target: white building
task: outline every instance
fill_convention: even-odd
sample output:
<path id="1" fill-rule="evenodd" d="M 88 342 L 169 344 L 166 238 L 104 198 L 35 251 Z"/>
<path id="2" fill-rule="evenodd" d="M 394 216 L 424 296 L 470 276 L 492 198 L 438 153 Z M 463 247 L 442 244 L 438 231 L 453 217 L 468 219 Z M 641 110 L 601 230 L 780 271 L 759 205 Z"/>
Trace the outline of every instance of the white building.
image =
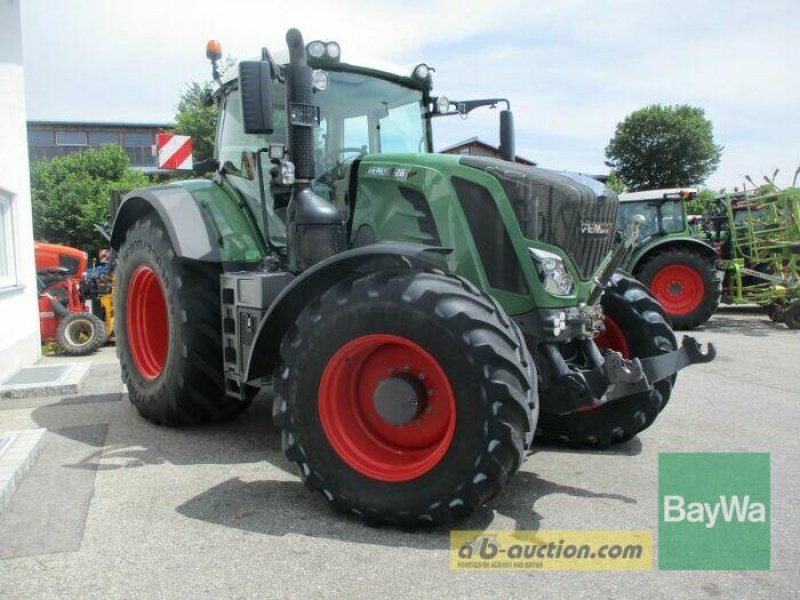
<path id="1" fill-rule="evenodd" d="M 41 352 L 33 242 L 23 69 L 22 42 L 20 19 L 20 0 L 0 0 L 0 117 L 0 381 L 4 380 L 19 367 L 34 362 Z"/>

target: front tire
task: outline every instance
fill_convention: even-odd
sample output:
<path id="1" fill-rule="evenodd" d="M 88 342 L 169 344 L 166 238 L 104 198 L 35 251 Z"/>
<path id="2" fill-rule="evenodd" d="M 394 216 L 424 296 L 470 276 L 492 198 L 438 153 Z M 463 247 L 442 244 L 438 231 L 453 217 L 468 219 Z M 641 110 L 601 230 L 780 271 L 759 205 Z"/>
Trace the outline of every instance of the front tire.
<path id="1" fill-rule="evenodd" d="M 224 420 L 244 410 L 249 403 L 228 398 L 224 395 L 222 365 L 221 310 L 219 292 L 219 265 L 178 259 L 163 225 L 156 216 L 148 216 L 136 222 L 128 231 L 119 251 L 114 292 L 116 346 L 121 365 L 123 381 L 127 384 L 129 399 L 143 417 L 157 424 L 176 426 Z"/>
<path id="2" fill-rule="evenodd" d="M 518 469 L 531 442 L 537 416 L 536 376 L 534 365 L 518 329 L 492 299 L 464 280 L 438 273 L 403 271 L 385 271 L 343 281 L 308 303 L 281 345 L 281 362 L 275 376 L 274 418 L 283 431 L 285 455 L 297 464 L 306 488 L 320 491 L 335 509 L 349 511 L 372 523 L 390 523 L 405 527 L 447 523 L 470 513 L 498 493 Z"/>
<path id="3" fill-rule="evenodd" d="M 670 318 L 675 330 L 690 330 L 706 322 L 717 311 L 720 301 L 720 288 L 713 262 L 688 248 L 672 248 L 659 252 L 645 262 L 637 271 L 636 277 L 648 287 L 655 298 L 659 301 Z"/>
<path id="4" fill-rule="evenodd" d="M 567 444 L 576 447 L 604 447 L 629 440 L 650 426 L 669 401 L 674 381 L 674 377 L 656 382 L 654 388 L 648 392 L 618 398 L 599 406 L 566 414 L 547 413 L 547 404 L 543 402 L 540 420 L 541 435 L 544 441 Z M 606 318 L 605 333 L 594 340 L 601 349 L 618 351 L 626 358 L 645 358 L 672 351 L 677 348 L 675 337 L 668 323 L 666 313 L 641 283 L 617 270 L 600 301 Z"/>

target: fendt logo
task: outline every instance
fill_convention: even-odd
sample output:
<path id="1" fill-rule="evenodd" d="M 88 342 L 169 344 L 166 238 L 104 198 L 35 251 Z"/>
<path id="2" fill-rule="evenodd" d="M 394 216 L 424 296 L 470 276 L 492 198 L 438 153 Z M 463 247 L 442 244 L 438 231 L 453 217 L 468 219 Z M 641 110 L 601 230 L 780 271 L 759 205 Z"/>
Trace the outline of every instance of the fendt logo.
<path id="1" fill-rule="evenodd" d="M 611 231 L 613 225 L 609 222 L 592 222 L 582 221 L 580 225 L 580 230 L 583 235 L 608 235 Z"/>
<path id="2" fill-rule="evenodd" d="M 750 496 L 720 496 L 717 503 L 699 502 L 688 502 L 681 496 L 663 496 L 663 509 L 664 521 L 669 523 L 684 522 L 703 524 L 706 528 L 713 528 L 720 517 L 724 523 L 740 522 L 738 523 L 750 522 L 754 523 L 766 521 L 766 507 L 764 503 L 751 501 Z"/>
<path id="3" fill-rule="evenodd" d="M 658 562 L 661 569 L 684 570 L 768 570 L 770 566 L 770 456 L 766 453 L 660 453 L 659 458 L 659 507 Z"/>

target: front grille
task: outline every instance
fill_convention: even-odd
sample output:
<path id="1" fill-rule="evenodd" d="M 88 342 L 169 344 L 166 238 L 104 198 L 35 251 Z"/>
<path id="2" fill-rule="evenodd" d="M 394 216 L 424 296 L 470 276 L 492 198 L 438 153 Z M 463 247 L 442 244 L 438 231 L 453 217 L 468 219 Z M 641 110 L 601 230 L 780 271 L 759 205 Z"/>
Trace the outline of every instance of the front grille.
<path id="1" fill-rule="evenodd" d="M 607 190 L 600 182 L 584 176 L 560 173 L 544 169 L 514 165 L 504 161 L 486 158 L 464 157 L 460 162 L 466 166 L 481 169 L 496 177 L 508 198 L 524 236 L 529 239 L 543 242 L 561 248 L 574 263 L 582 279 L 589 279 L 612 248 L 618 201 L 616 194 Z"/>

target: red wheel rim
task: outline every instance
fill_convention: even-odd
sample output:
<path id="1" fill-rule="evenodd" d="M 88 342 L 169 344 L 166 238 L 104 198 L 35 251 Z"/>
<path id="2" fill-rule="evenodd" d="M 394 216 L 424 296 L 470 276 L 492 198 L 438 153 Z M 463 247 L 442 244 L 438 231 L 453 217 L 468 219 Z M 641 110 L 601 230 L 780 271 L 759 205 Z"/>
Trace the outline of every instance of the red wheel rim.
<path id="1" fill-rule="evenodd" d="M 680 315 L 691 313 L 701 304 L 704 294 L 704 284 L 702 278 L 694 268 L 684 265 L 670 265 L 659 270 L 655 275 L 650 286 L 651 291 L 667 312 L 671 314 Z"/>
<path id="2" fill-rule="evenodd" d="M 616 322 L 606 314 L 604 320 L 605 331 L 595 338 L 595 342 L 601 350 L 613 350 L 620 353 L 625 359 L 630 359 L 630 352 L 627 340 L 622 330 Z"/>
<path id="3" fill-rule="evenodd" d="M 154 380 L 160 375 L 165 366 L 169 344 L 169 323 L 166 300 L 159 278 L 153 269 L 147 266 L 139 266 L 134 270 L 128 287 L 126 319 L 128 343 L 134 364 L 140 375 L 147 380 Z"/>
<path id="4" fill-rule="evenodd" d="M 325 367 L 320 383 L 318 400 L 321 425 L 330 444 L 341 459 L 359 473 L 379 481 L 392 482 L 408 481 L 421 476 L 433 469 L 445 455 L 453 439 L 456 421 L 455 397 L 447 377 L 436 359 L 414 342 L 394 335 L 370 334 L 352 340 L 337 351 Z M 405 390 L 414 390 L 413 402 L 402 402 L 402 410 L 415 410 L 405 423 L 393 423 L 385 418 L 385 405 L 378 402 L 387 396 L 379 391 L 379 386 L 389 387 L 394 385 Z"/>

